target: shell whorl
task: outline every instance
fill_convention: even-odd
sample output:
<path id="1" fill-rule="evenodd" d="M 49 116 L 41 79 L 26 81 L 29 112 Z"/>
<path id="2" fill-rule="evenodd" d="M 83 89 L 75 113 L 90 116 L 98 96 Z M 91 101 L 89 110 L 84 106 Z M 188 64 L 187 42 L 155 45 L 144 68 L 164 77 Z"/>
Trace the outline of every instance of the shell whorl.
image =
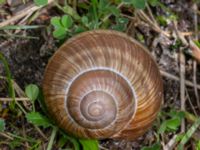
<path id="1" fill-rule="evenodd" d="M 155 118 L 160 106 L 162 98 L 162 84 L 159 72 L 155 62 L 153 60 L 147 50 L 137 42 L 125 35 L 116 31 L 98 30 L 83 33 L 67 41 L 55 54 L 50 61 L 46 69 L 44 78 L 43 89 L 45 98 L 45 102 L 49 111 L 61 128 L 75 136 L 87 138 L 125 138 L 132 139 L 137 137 L 145 132 Z"/>

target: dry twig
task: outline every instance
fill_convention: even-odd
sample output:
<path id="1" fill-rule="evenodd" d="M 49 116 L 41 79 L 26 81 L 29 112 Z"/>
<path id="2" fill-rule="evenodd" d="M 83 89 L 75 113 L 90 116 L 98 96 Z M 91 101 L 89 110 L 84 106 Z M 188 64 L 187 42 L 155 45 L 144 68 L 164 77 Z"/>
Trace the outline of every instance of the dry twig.
<path id="1" fill-rule="evenodd" d="M 22 18 L 28 14 L 32 13 L 42 8 L 42 7 L 37 6 L 33 5 L 30 5 L 30 6 L 23 10 L 15 16 L 12 17 L 7 20 L 4 21 L 0 23 L 0 27 L 3 27 L 7 25 L 11 24 L 16 21 L 17 21 Z M 55 1 L 53 0 L 48 0 L 48 4 L 52 3 L 53 2 Z"/>
<path id="2" fill-rule="evenodd" d="M 162 70 L 160 70 L 161 75 L 172 80 L 176 81 L 180 81 L 180 77 L 176 76 Z M 194 87 L 194 85 L 191 81 L 187 80 L 185 80 L 185 85 L 190 87 Z M 200 85 L 197 85 L 197 89 L 200 90 Z"/>
<path id="3" fill-rule="evenodd" d="M 200 108 L 200 101 L 198 91 L 196 86 L 197 84 L 196 74 L 197 68 L 197 63 L 195 59 L 193 62 L 193 76 L 194 90 L 197 103 L 199 110 Z M 198 40 L 198 18 L 197 11 L 198 7 L 197 9 L 197 5 L 198 4 L 194 3 L 193 8 L 195 10 L 194 13 L 194 21 L 195 35 L 195 40 Z"/>

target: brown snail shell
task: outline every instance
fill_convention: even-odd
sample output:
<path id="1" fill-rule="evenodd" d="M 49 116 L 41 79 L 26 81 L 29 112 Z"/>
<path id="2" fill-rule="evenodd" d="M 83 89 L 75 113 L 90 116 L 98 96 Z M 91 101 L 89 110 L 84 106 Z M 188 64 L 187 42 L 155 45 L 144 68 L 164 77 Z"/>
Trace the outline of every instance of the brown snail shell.
<path id="1" fill-rule="evenodd" d="M 143 46 L 133 39 L 122 33 L 116 31 L 102 30 L 95 30 L 80 34 L 70 39 L 61 46 L 51 59 L 46 69 L 44 77 L 43 89 L 45 98 L 45 102 L 50 113 L 54 118 L 60 127 L 69 133 L 78 137 L 87 138 L 93 138 L 97 139 L 108 138 L 134 139 L 145 133 L 156 117 L 160 107 L 163 96 L 163 87 L 161 78 L 158 67 L 148 51 Z"/>

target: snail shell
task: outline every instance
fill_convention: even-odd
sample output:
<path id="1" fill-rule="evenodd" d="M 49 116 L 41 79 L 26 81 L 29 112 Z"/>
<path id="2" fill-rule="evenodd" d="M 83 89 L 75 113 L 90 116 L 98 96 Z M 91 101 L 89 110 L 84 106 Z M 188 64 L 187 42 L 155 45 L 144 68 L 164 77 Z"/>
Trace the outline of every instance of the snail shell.
<path id="1" fill-rule="evenodd" d="M 43 89 L 45 98 L 45 102 L 49 111 L 60 127 L 70 134 L 83 138 L 94 138 L 96 139 L 109 138 L 134 139 L 143 134 L 149 128 L 156 117 L 160 107 L 163 96 L 163 89 L 161 77 L 157 66 L 147 49 L 133 39 L 122 33 L 114 31 L 104 30 L 95 30 L 80 34 L 70 39 L 60 47 L 58 51 L 54 55 L 49 62 L 44 75 Z"/>

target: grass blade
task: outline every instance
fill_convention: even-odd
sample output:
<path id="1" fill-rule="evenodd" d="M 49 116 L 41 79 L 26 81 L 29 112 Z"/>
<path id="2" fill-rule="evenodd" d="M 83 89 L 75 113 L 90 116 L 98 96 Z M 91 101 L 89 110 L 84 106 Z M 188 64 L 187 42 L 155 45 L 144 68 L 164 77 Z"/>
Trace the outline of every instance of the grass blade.
<path id="1" fill-rule="evenodd" d="M 184 145 L 186 144 L 193 134 L 197 129 L 199 127 L 200 123 L 200 118 L 195 121 L 195 122 L 186 133 L 183 137 L 178 147 L 178 150 L 182 150 Z"/>
<path id="2" fill-rule="evenodd" d="M 11 108 L 14 109 L 15 101 L 15 93 L 12 82 L 12 78 L 8 63 L 6 59 L 5 58 L 1 52 L 0 54 L 0 62 L 1 60 L 3 64 L 5 69 L 6 74 L 6 78 L 8 83 L 9 88 L 8 89 L 9 95 L 12 99 L 13 100 L 11 104 Z"/>
<path id="3" fill-rule="evenodd" d="M 41 26 L 37 25 L 31 25 L 33 26 L 25 25 L 21 26 L 17 25 L 8 25 L 10 26 L 0 27 L 0 30 L 18 30 L 22 29 L 26 30 L 31 29 L 35 29 L 45 27 L 43 26 L 39 25 Z"/>

